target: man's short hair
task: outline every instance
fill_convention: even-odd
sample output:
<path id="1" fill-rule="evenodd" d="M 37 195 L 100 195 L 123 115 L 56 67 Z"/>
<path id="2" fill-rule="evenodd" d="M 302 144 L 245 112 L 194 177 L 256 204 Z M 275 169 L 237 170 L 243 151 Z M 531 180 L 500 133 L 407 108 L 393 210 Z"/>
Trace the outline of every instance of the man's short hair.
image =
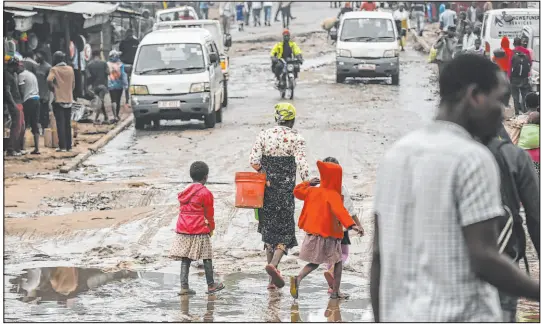
<path id="1" fill-rule="evenodd" d="M 204 162 L 200 161 L 195 161 L 190 167 L 190 177 L 191 177 L 193 181 L 202 181 L 209 173 L 209 169 L 208 165 Z"/>
<path id="2" fill-rule="evenodd" d="M 515 37 L 513 43 L 513 44 L 515 47 L 518 46 L 522 46 L 522 39 L 519 37 Z"/>
<path id="3" fill-rule="evenodd" d="M 526 108 L 530 110 L 536 109 L 539 108 L 540 104 L 540 101 L 539 94 L 535 93 L 536 92 L 531 92 L 526 95 L 524 100 Z"/>
<path id="4" fill-rule="evenodd" d="M 467 87 L 473 84 L 477 85 L 480 91 L 487 94 L 492 90 L 498 86 L 498 82 L 497 73 L 501 71 L 498 66 L 487 58 L 476 54 L 463 54 L 449 61 L 444 67 L 439 78 L 440 96 L 442 102 L 453 103 L 458 102 L 462 97 Z"/>

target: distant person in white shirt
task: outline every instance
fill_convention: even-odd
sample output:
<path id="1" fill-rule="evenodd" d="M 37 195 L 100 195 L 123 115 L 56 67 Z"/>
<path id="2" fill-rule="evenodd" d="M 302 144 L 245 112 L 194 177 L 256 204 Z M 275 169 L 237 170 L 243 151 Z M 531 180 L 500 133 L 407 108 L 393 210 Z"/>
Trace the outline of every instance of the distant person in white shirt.
<path id="1" fill-rule="evenodd" d="M 455 11 L 451 9 L 450 8 L 450 4 L 446 4 L 445 6 L 446 8 L 444 12 L 440 15 L 440 28 L 444 30 L 445 31 L 447 31 L 449 27 L 455 27 L 457 22 L 457 15 Z"/>
<path id="2" fill-rule="evenodd" d="M 465 50 L 472 50 L 475 46 L 475 41 L 478 37 L 474 34 L 473 34 L 471 25 L 466 25 L 465 28 L 465 33 L 463 37 L 462 46 L 463 44 L 462 49 Z"/>
<path id="3" fill-rule="evenodd" d="M 228 2 L 220 2 L 219 9 L 220 18 L 222 26 L 222 28 L 225 34 L 229 34 L 230 28 L 230 23 L 231 17 L 234 17 L 234 13 L 233 6 L 231 2 L 227 1 Z"/>

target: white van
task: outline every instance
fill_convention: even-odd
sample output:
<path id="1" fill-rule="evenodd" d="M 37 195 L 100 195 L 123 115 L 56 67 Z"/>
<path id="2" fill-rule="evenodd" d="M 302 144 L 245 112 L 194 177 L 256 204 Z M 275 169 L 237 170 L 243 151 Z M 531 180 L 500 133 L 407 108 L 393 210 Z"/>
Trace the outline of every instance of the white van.
<path id="1" fill-rule="evenodd" d="M 530 75 L 530 82 L 532 89 L 536 92 L 540 92 L 540 75 L 539 71 L 540 57 L 540 35 L 539 26 L 524 26 L 522 30 L 521 38 L 523 41 L 523 46 L 532 51 L 534 56 L 532 58 L 533 62 L 532 67 Z"/>
<path id="2" fill-rule="evenodd" d="M 485 48 L 485 54 L 492 57 L 494 50 L 495 50 L 501 47 L 501 40 L 504 36 L 508 37 L 512 46 L 514 38 L 521 36 L 521 33 L 524 26 L 530 26 L 538 28 L 540 22 L 539 20 L 540 16 L 539 9 L 521 8 L 510 8 L 505 9 L 491 10 L 485 13 L 481 32 L 482 44 Z"/>
<path id="3" fill-rule="evenodd" d="M 338 32 L 331 32 L 331 38 L 336 41 L 336 83 L 343 83 L 347 77 L 367 77 L 371 78 L 390 77 L 393 85 L 399 85 L 399 55 L 400 49 L 398 44 L 399 34 L 391 12 L 374 12 L 362 11 L 360 12 L 349 12 L 343 15 Z"/>
<path id="4" fill-rule="evenodd" d="M 156 124 L 161 120 L 179 120 L 187 121 L 193 119 L 204 120 L 206 128 L 213 128 L 217 122 L 221 123 L 224 97 L 223 85 L 224 79 L 219 62 L 219 52 L 211 34 L 207 30 L 198 28 L 162 30 L 152 32 L 143 38 L 137 50 L 132 71 L 130 88 L 132 109 L 134 114 L 136 128 L 141 129 L 152 121 Z"/>
<path id="5" fill-rule="evenodd" d="M 224 106 L 227 106 L 228 98 L 228 90 L 227 85 L 229 77 L 229 57 L 225 49 L 231 47 L 232 40 L 230 35 L 224 35 L 222 29 L 220 22 L 216 20 L 179 20 L 177 21 L 173 21 L 159 22 L 155 24 L 155 30 L 159 30 L 181 28 L 202 28 L 208 30 L 212 35 L 216 45 L 217 45 L 220 56 L 220 65 L 225 78 L 224 85 Z"/>
<path id="6" fill-rule="evenodd" d="M 194 20 L 198 20 L 199 19 L 198 15 L 196 11 L 193 7 L 189 6 L 181 6 L 179 7 L 178 7 L 167 9 L 157 11 L 156 14 L 155 23 L 163 22 L 168 21 L 174 21 L 176 17 L 174 16 L 179 15 L 177 16 L 182 17 L 183 16 L 185 11 L 188 10 L 189 12 L 190 17 Z"/>

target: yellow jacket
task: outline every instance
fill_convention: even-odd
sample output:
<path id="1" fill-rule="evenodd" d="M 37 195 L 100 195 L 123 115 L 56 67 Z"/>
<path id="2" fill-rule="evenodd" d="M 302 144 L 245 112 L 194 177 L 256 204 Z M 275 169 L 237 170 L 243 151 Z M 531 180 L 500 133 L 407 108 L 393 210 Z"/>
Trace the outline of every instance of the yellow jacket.
<path id="1" fill-rule="evenodd" d="M 283 41 L 280 42 L 278 42 L 272 49 L 270 54 L 272 56 L 270 57 L 277 56 L 279 59 L 282 58 L 283 52 Z M 302 54 L 301 50 L 300 49 L 296 43 L 290 40 L 289 43 L 290 48 L 291 46 L 293 56 L 296 56 Z"/>

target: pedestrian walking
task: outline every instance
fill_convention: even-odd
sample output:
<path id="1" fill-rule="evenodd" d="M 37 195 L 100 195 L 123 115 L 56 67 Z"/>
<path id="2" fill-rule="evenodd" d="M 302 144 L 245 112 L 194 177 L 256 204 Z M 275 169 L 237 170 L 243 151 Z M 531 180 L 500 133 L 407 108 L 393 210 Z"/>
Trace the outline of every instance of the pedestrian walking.
<path id="1" fill-rule="evenodd" d="M 342 200 L 342 169 L 340 164 L 318 161 L 317 165 L 320 173 L 320 179 L 316 178 L 297 185 L 294 190 L 294 197 L 305 202 L 299 220 L 299 228 L 307 232 L 298 258 L 308 263 L 296 276 L 290 278 L 290 292 L 293 298 L 298 299 L 300 284 L 305 277 L 318 268 L 322 264 L 332 264 L 334 268 L 333 275 L 333 287 L 330 299 L 347 299 L 348 295 L 340 292 L 341 277 L 343 268 L 341 242 L 344 236 L 343 227 L 362 233 L 361 229 L 357 226 L 345 207 Z M 319 187 L 314 187 L 319 184 Z"/>
<path id="2" fill-rule="evenodd" d="M 127 76 L 123 62 L 120 59 L 120 53 L 114 50 L 109 53 L 108 70 L 109 70 L 108 83 L 108 89 L 111 97 L 111 101 L 115 106 L 113 110 L 115 121 L 116 122 L 120 120 L 120 107 L 121 99 L 123 91 L 128 88 L 128 81 Z"/>
<path id="3" fill-rule="evenodd" d="M 9 146 L 7 153 L 8 156 L 19 156 L 27 154 L 23 149 L 25 126 L 23 106 L 23 100 L 19 88 L 18 76 L 16 72 L 21 63 L 15 56 L 8 59 L 6 66 L 6 70 L 4 73 L 4 101 L 7 105 L 11 120 Z"/>
<path id="4" fill-rule="evenodd" d="M 361 237 L 364 235 L 364 230 L 357 215 L 357 213 L 353 205 L 353 202 L 349 193 L 346 186 L 342 183 L 341 191 L 342 201 L 346 209 L 351 216 L 356 225 L 360 230 Z M 341 261 L 343 265 L 346 263 L 349 257 L 349 246 L 351 243 L 349 236 L 349 232 L 347 228 L 345 228 L 341 244 L 342 256 Z M 327 266 L 327 271 L 324 272 L 324 276 L 326 280 L 329 287 L 328 292 L 330 294 L 332 294 L 335 281 L 334 280 L 334 264 L 329 263 Z M 323 162 L 328 163 L 332 163 L 339 164 L 338 160 L 333 157 L 328 157 L 323 160 Z"/>
<path id="5" fill-rule="evenodd" d="M 180 204 L 180 211 L 176 227 L 176 234 L 171 248 L 170 257 L 181 260 L 181 289 L 179 295 L 194 295 L 195 291 L 189 288 L 189 271 L 191 262 L 202 259 L 208 288 L 207 293 L 209 294 L 217 292 L 225 288 L 224 284 L 220 282 L 215 282 L 214 278 L 212 262 L 213 257 L 212 252 L 211 237 L 215 229 L 214 212 L 214 198 L 211 192 L 205 185 L 208 180 L 209 168 L 207 164 L 201 161 L 195 161 L 190 167 L 190 173 L 193 183 L 178 194 L 178 200 Z"/>
<path id="6" fill-rule="evenodd" d="M 526 253 L 526 235 L 523 225 L 523 218 L 520 213 L 522 205 L 524 208 L 526 225 L 532 242 L 539 260 L 540 230 L 539 179 L 528 153 L 521 148 L 514 145 L 508 137 L 496 136 L 486 145 L 496 160 L 499 170 L 501 184 L 500 189 L 502 200 L 502 205 L 505 206 L 506 213 L 499 222 L 500 237 L 505 237 L 500 244 L 500 252 L 504 254 L 512 261 L 516 268 L 520 271 L 518 264 L 522 258 L 528 273 L 529 269 Z M 500 290 L 499 295 L 500 304 L 503 312 L 503 322 L 516 322 L 518 297 Z M 537 116 L 537 124 L 534 137 L 537 141 L 537 147 L 539 147 L 539 113 L 535 112 Z M 501 132 L 506 133 L 502 124 Z"/>
<path id="7" fill-rule="evenodd" d="M 130 84 L 131 78 L 131 73 L 134 62 L 135 55 L 140 41 L 136 39 L 133 34 L 133 30 L 131 28 L 126 31 L 126 35 L 125 39 L 121 41 L 119 45 L 119 49 L 121 53 L 120 59 L 125 65 L 125 69 L 128 79 L 128 85 Z M 125 92 L 126 103 L 129 103 L 129 92 L 127 89 Z"/>
<path id="8" fill-rule="evenodd" d="M 511 93 L 513 98 L 515 113 L 517 115 L 526 111 L 524 104 L 525 96 L 532 90 L 529 81 L 529 76 L 532 65 L 532 59 L 528 50 L 522 46 L 522 40 L 518 37 L 514 39 L 514 46 L 513 53 L 510 59 L 509 70 L 508 74 L 510 78 L 511 86 Z"/>
<path id="9" fill-rule="evenodd" d="M 264 3 L 263 1 L 264 16 L 265 22 L 265 26 L 271 26 L 271 22 L 272 10 L 273 3 L 270 1 L 265 1 Z"/>
<path id="10" fill-rule="evenodd" d="M 39 123 L 41 126 L 41 131 L 44 135 L 44 129 L 49 128 L 50 120 L 50 91 L 47 82 L 47 78 L 50 72 L 51 66 L 46 60 L 46 54 L 42 51 L 38 51 L 36 54 L 36 61 L 38 65 L 36 73 L 36 77 L 38 82 L 39 90 L 40 103 L 39 112 Z"/>
<path id="11" fill-rule="evenodd" d="M 254 23 L 254 27 L 257 26 L 261 26 L 261 18 L 262 2 L 258 1 L 254 1 L 252 5 L 252 12 Z"/>
<path id="12" fill-rule="evenodd" d="M 500 68 L 507 76 L 510 69 L 510 62 L 512 55 L 513 57 L 513 52 L 510 48 L 510 41 L 507 36 L 504 36 L 501 41 L 501 48 L 494 51 L 494 55 L 492 59 Z"/>
<path id="13" fill-rule="evenodd" d="M 280 15 L 282 11 L 282 7 L 283 5 L 281 1 L 278 3 L 278 7 L 275 14 L 274 21 L 275 22 L 280 22 L 279 18 L 278 20 L 279 13 Z"/>
<path id="14" fill-rule="evenodd" d="M 238 30 L 241 31 L 245 30 L 244 29 L 244 17 L 246 9 L 245 10 L 246 4 L 243 2 L 239 2 L 241 3 L 236 4 L 236 21 L 238 26 Z"/>
<path id="15" fill-rule="evenodd" d="M 53 66 L 50 71 L 49 75 L 47 79 L 49 85 L 49 89 L 53 92 L 53 112 L 55 117 L 59 144 L 58 152 L 62 152 L 71 151 L 72 147 L 71 120 L 71 110 L 73 103 L 73 90 L 75 87 L 75 80 L 73 68 L 66 64 L 66 57 L 64 53 L 60 51 L 58 51 L 53 54 Z"/>
<path id="16" fill-rule="evenodd" d="M 503 318 L 497 290 L 539 301 L 539 282 L 532 280 L 499 252 L 497 228 L 501 217 L 505 212 L 502 205 L 498 167 L 489 150 L 474 138 L 486 143 L 499 133 L 506 104 L 504 98 L 509 95 L 508 82 L 497 66 L 485 58 L 477 55 L 463 54 L 450 61 L 439 77 L 440 91 L 440 104 L 435 121 L 399 140 L 385 155 L 377 172 L 374 207 L 375 227 L 370 289 L 375 322 L 390 322 L 400 321 L 413 322 L 501 322 Z"/>
<path id="17" fill-rule="evenodd" d="M 291 15 L 291 6 L 293 2 L 291 1 L 284 3 L 281 8 L 282 18 L 283 27 L 284 29 L 288 29 L 291 20 L 294 19 Z"/>
<path id="18" fill-rule="evenodd" d="M 416 2 L 411 4 L 411 9 L 413 20 L 413 25 L 416 29 L 417 33 L 420 37 L 422 37 L 425 23 L 426 7 L 424 2 Z"/>
<path id="19" fill-rule="evenodd" d="M 225 35 L 226 34 L 230 34 L 230 22 L 232 18 L 235 15 L 234 10 L 235 9 L 233 3 L 229 1 L 223 1 L 225 2 L 220 2 L 219 7 L 220 21 L 221 19 L 222 29 Z"/>
<path id="20" fill-rule="evenodd" d="M 38 64 L 34 59 L 34 54 L 30 51 L 23 54 L 23 59 L 21 62 L 24 68 L 28 71 L 35 75 L 36 75 L 38 66 Z"/>
<path id="21" fill-rule="evenodd" d="M 31 72 L 25 69 L 24 64 L 19 64 L 17 71 L 19 83 L 19 88 L 23 101 L 23 108 L 25 120 L 25 126 L 30 127 L 33 135 L 34 145 L 34 149 L 30 154 L 40 154 L 39 149 L 39 112 L 40 102 L 38 81 L 35 75 Z M 23 136 L 23 146 L 24 144 L 24 134 Z"/>
<path id="22" fill-rule="evenodd" d="M 442 4 L 445 8 L 444 12 L 440 14 L 440 27 L 443 31 L 447 31 L 450 27 L 456 27 L 457 21 L 457 15 L 455 11 L 451 9 L 450 4 L 446 3 L 448 4 Z"/>
<path id="23" fill-rule="evenodd" d="M 244 22 L 246 26 L 249 26 L 250 18 L 252 14 L 253 10 L 252 11 L 253 6 L 253 2 L 251 1 L 247 1 L 245 2 L 244 3 L 244 9 L 245 13 L 244 18 Z M 255 25 L 255 17 L 254 19 L 254 27 Z"/>
<path id="24" fill-rule="evenodd" d="M 435 61 L 438 67 L 438 72 L 440 75 L 442 71 L 445 64 L 452 60 L 455 53 L 458 41 L 455 36 L 455 32 L 454 27 L 450 27 L 446 32 L 444 31 L 442 35 L 438 39 L 434 45 L 437 52 Z"/>
<path id="25" fill-rule="evenodd" d="M 259 211 L 259 219 L 258 232 L 261 233 L 267 258 L 267 265 L 265 269 L 271 278 L 267 289 L 282 288 L 285 284 L 284 280 L 279 271 L 278 266 L 282 256 L 287 254 L 290 249 L 298 245 L 295 234 L 295 220 L 294 216 L 295 202 L 293 191 L 295 187 L 296 171 L 298 170 L 303 181 L 309 181 L 309 167 L 306 158 L 306 142 L 299 132 L 293 129 L 295 123 L 296 113 L 295 107 L 289 103 L 280 103 L 275 106 L 275 120 L 278 125 L 260 132 L 250 153 L 250 164 L 255 170 L 266 174 L 267 184 L 265 189 L 263 206 Z"/>
<path id="26" fill-rule="evenodd" d="M 95 118 L 94 122 L 98 124 L 100 113 L 103 113 L 104 117 L 104 122 L 105 124 L 109 123 L 108 117 L 105 106 L 105 97 L 108 92 L 108 83 L 109 73 L 108 64 L 101 59 L 101 50 L 95 50 L 92 54 L 92 60 L 88 64 L 86 68 L 88 84 L 90 85 L 89 91 L 99 98 L 101 102 L 100 103 L 101 108 L 97 109 Z"/>
<path id="27" fill-rule="evenodd" d="M 394 11 L 393 16 L 397 29 L 400 33 L 400 38 L 399 43 L 402 51 L 404 51 L 406 43 L 407 32 L 410 28 L 409 13 L 405 9 L 404 3 L 399 3 L 398 9 Z"/>
<path id="28" fill-rule="evenodd" d="M 202 18 L 203 19 L 209 19 L 209 1 L 201 1 L 200 4 L 200 10 Z"/>

